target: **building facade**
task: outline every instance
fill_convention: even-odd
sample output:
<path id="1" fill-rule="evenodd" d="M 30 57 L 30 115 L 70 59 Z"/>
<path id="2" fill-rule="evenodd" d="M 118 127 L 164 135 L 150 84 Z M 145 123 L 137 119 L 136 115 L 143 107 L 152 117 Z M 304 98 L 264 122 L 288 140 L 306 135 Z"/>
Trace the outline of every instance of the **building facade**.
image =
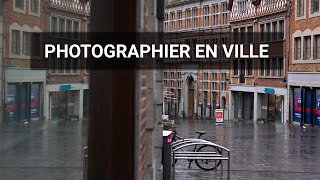
<path id="1" fill-rule="evenodd" d="M 194 64 L 166 64 L 163 75 L 164 83 L 164 113 L 175 116 L 186 117 L 198 117 L 211 118 L 215 116 L 214 110 L 217 108 L 228 109 L 229 99 L 229 84 L 227 83 L 230 76 L 230 63 L 226 60 L 221 58 L 211 64 L 203 64 L 195 62 Z M 178 39 L 172 41 L 189 44 L 192 48 L 198 43 L 214 44 L 225 43 L 227 34 L 231 30 L 228 22 L 229 16 L 226 0 L 183 1 L 169 1 L 165 1 L 165 8 L 164 31 L 170 34 L 186 34 L 193 33 L 193 36 L 188 36 Z M 192 53 L 192 59 L 196 55 Z"/>
<path id="2" fill-rule="evenodd" d="M 290 56 L 288 78 L 288 86 L 290 104 L 289 108 L 290 112 L 290 121 L 294 124 L 299 124 L 320 125 L 320 86 L 319 82 L 320 58 L 320 12 L 319 8 L 320 2 L 317 0 L 297 0 L 292 2 L 290 34 Z"/>
<path id="3" fill-rule="evenodd" d="M 85 59 L 60 59 L 53 57 L 49 58 L 50 63 L 48 71 L 46 73 L 46 81 L 44 111 L 47 119 L 81 119 L 87 116 L 88 110 L 88 100 L 89 96 L 88 83 L 88 72 L 84 67 Z M 80 41 L 87 37 L 84 34 L 89 28 L 90 5 L 88 1 L 81 1 L 77 0 L 73 1 L 57 0 L 47 1 L 47 8 L 45 20 L 46 22 L 45 28 L 51 38 L 58 39 L 68 42 Z"/>
<path id="4" fill-rule="evenodd" d="M 46 82 L 46 71 L 43 69 L 37 70 L 31 69 L 31 58 L 40 58 L 40 33 L 45 30 L 44 21 L 45 9 L 44 1 L 38 0 L 14 0 L 12 1 L 1 1 L 0 20 L 0 37 L 1 51 L 0 56 L 1 64 L 0 81 L 1 86 L 0 90 L 1 98 L 1 118 L 8 121 L 41 119 L 44 114 L 43 104 L 44 102 L 44 93 Z"/>
<path id="5" fill-rule="evenodd" d="M 230 119 L 241 119 L 259 121 L 257 120 L 271 121 L 285 123 L 288 119 L 287 82 L 288 52 L 287 50 L 289 46 L 287 36 L 289 23 L 288 8 L 288 4 L 286 0 L 262 0 L 258 1 L 250 0 L 229 0 L 230 18 L 230 23 L 233 34 L 233 42 L 240 44 L 253 44 L 257 45 L 261 43 L 269 44 L 269 58 L 265 59 L 233 59 L 231 67 L 232 71 L 231 75 L 230 98 Z"/>

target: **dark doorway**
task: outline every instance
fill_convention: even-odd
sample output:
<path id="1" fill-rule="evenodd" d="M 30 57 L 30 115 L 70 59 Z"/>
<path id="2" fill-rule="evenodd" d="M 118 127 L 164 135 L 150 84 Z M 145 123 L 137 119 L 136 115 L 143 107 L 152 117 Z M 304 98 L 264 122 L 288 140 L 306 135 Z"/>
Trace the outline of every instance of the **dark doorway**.
<path id="1" fill-rule="evenodd" d="M 193 117 L 194 111 L 194 81 L 193 77 L 190 77 L 188 83 L 188 117 L 191 118 Z"/>

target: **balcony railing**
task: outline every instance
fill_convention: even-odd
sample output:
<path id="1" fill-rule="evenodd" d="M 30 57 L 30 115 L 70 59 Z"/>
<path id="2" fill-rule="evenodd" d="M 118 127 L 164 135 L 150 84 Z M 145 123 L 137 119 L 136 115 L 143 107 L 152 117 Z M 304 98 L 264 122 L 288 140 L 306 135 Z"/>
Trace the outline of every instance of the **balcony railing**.
<path id="1" fill-rule="evenodd" d="M 83 2 L 80 0 L 49 0 L 49 6 L 55 8 L 57 8 L 63 10 L 70 11 L 75 13 L 82 14 L 88 16 L 90 15 L 90 2 L 88 1 Z"/>

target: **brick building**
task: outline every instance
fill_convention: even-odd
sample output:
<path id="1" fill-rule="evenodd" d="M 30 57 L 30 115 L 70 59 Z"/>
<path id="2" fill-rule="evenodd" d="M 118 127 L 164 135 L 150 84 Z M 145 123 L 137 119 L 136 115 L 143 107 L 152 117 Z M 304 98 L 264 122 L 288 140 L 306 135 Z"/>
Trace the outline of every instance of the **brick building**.
<path id="1" fill-rule="evenodd" d="M 314 125 L 320 125 L 320 85 L 319 81 L 320 59 L 320 19 L 319 0 L 297 0 L 292 2 L 292 7 L 290 23 L 290 56 L 288 77 L 290 109 L 290 121 L 296 124 L 301 124 L 299 123 Z"/>
<path id="2" fill-rule="evenodd" d="M 40 32 L 45 31 L 44 20 L 45 13 L 44 10 L 44 1 L 36 0 L 15 0 L 11 1 L 0 1 L 0 65 L 1 63 L 0 72 L 0 94 L 1 98 L 0 103 L 1 115 L 2 119 L 9 121 L 16 120 L 25 120 L 40 119 L 43 115 L 44 92 L 46 81 L 46 70 L 33 70 L 30 68 L 31 56 L 40 56 L 39 43 Z"/>
<path id="3" fill-rule="evenodd" d="M 187 117 L 214 117 L 214 109 L 219 108 L 227 109 L 229 102 L 229 86 L 227 82 L 230 77 L 229 68 L 229 62 L 221 58 L 211 64 L 204 65 L 196 62 L 190 66 L 184 64 L 166 65 L 164 71 L 164 112 L 162 113 L 173 115 Z M 169 0 L 165 2 L 165 8 L 164 31 L 173 34 L 186 34 L 192 33 L 194 34 L 174 41 L 189 44 L 192 48 L 198 43 L 214 44 L 225 43 L 230 28 L 228 20 L 227 0 L 223 0 L 185 1 Z M 194 52 L 192 56 L 194 57 Z"/>
<path id="4" fill-rule="evenodd" d="M 287 119 L 287 87 L 286 89 L 287 74 L 288 54 L 286 50 L 288 46 L 288 40 L 287 36 L 289 23 L 287 4 L 287 0 L 261 0 L 257 1 L 251 0 L 229 0 L 230 18 L 230 23 L 234 37 L 233 39 L 234 43 L 245 44 L 252 43 L 256 45 L 262 43 L 269 44 L 269 59 L 233 59 L 230 91 L 230 119 L 236 119 L 267 120 L 284 123 Z"/>
<path id="5" fill-rule="evenodd" d="M 84 59 L 58 59 L 55 57 L 51 57 L 49 69 L 46 73 L 47 79 L 45 94 L 45 99 L 44 108 L 46 119 L 68 119 L 77 118 L 81 119 L 85 116 L 87 116 L 88 110 L 88 71 L 82 66 L 85 62 Z M 52 0 L 47 2 L 47 7 L 45 19 L 46 23 L 45 26 L 46 32 L 50 33 L 50 37 L 63 40 L 67 42 L 68 40 L 75 41 L 83 40 L 86 36 L 82 34 L 80 36 L 80 32 L 87 32 L 89 27 L 89 22 L 90 6 L 88 1 L 70 0 Z"/>

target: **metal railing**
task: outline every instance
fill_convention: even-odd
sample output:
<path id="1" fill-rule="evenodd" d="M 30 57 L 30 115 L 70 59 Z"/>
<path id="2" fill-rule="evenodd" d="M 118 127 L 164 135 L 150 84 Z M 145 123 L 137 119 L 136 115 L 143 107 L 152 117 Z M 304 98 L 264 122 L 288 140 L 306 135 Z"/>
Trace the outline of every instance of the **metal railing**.
<path id="1" fill-rule="evenodd" d="M 189 138 L 187 139 L 183 139 L 172 143 L 172 160 L 173 164 L 172 173 L 172 179 L 174 180 L 175 178 L 175 164 L 176 160 L 180 159 L 189 160 L 213 160 L 215 165 L 215 169 L 217 172 L 217 161 L 221 161 L 220 168 L 221 166 L 221 172 L 223 172 L 223 161 L 227 161 L 227 170 L 228 174 L 227 175 L 228 179 L 230 179 L 230 150 L 224 147 L 211 142 L 206 140 L 193 138 Z M 188 147 L 196 147 L 194 146 L 200 147 L 204 146 L 213 147 L 216 151 L 208 152 L 186 151 L 182 149 L 184 148 L 188 149 Z M 217 149 L 219 149 L 221 153 L 217 153 Z M 182 151 L 178 151 L 178 150 L 182 150 Z"/>

